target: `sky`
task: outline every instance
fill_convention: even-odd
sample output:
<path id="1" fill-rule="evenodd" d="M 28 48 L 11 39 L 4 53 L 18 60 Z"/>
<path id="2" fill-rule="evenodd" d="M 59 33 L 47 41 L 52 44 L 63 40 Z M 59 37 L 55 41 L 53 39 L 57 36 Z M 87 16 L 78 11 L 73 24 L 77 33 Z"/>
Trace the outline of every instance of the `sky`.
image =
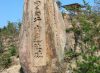
<path id="1" fill-rule="evenodd" d="M 78 3 L 83 4 L 83 0 L 59 0 L 61 1 L 63 5 L 75 3 Z M 94 0 L 86 0 L 87 3 L 88 1 L 90 5 L 94 5 Z"/>
<path id="2" fill-rule="evenodd" d="M 17 22 L 17 21 L 21 21 L 23 12 L 23 2 L 24 4 L 23 0 L 0 0 L 1 1 L 0 4 L 0 27 L 2 27 L 6 26 L 8 21 Z"/>
<path id="3" fill-rule="evenodd" d="M 5 26 L 6 26 L 8 21 L 15 22 L 21 21 L 22 19 L 23 14 L 23 10 L 24 0 L 1 0 L 0 5 L 0 28 L 4 27 Z M 63 5 L 75 3 L 79 3 L 82 4 L 82 0 L 59 0 L 61 1 Z M 90 5 L 94 6 L 93 5 L 94 0 L 85 0 L 90 3 Z"/>

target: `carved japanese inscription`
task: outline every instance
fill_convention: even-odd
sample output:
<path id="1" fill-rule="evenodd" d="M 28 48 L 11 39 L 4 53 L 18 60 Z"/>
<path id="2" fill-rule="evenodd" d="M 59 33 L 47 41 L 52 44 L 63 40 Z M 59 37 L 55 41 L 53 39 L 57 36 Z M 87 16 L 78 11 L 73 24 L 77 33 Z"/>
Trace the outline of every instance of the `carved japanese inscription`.
<path id="1" fill-rule="evenodd" d="M 41 11 L 40 11 L 39 7 L 41 3 L 42 2 L 38 0 L 35 2 L 34 3 L 36 7 L 35 8 L 36 12 L 35 10 L 35 15 L 34 22 L 38 21 L 36 20 L 41 20 L 40 15 L 41 15 Z"/>
<path id="2" fill-rule="evenodd" d="M 34 57 L 37 58 L 43 57 L 42 50 L 42 45 L 41 47 L 42 41 L 40 38 L 41 31 L 41 27 L 37 25 L 36 26 L 34 29 L 34 45 L 33 43 L 35 54 L 34 52 Z"/>
<path id="3" fill-rule="evenodd" d="M 41 17 L 41 13 L 42 13 L 40 8 L 41 4 L 41 1 L 37 0 L 34 2 L 35 8 L 33 9 L 35 9 L 33 21 L 34 21 L 33 34 L 32 44 L 33 48 L 33 56 L 34 66 L 41 66 L 46 65 L 46 52 L 45 39 L 45 34 L 44 23 L 42 21 Z"/>

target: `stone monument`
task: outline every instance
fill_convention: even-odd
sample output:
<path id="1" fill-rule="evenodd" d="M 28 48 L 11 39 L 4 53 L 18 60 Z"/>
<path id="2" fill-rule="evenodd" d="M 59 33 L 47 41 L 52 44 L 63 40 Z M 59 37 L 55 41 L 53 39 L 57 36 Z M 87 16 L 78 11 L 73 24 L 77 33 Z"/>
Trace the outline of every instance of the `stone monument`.
<path id="1" fill-rule="evenodd" d="M 21 27 L 20 36 L 20 40 L 19 53 L 20 61 L 22 68 L 25 73 L 59 73 L 59 68 L 60 64 L 63 60 L 64 56 L 64 49 L 66 45 L 66 37 L 65 26 L 64 21 L 60 12 L 57 5 L 55 0 L 24 0 L 24 9 L 23 22 Z"/>

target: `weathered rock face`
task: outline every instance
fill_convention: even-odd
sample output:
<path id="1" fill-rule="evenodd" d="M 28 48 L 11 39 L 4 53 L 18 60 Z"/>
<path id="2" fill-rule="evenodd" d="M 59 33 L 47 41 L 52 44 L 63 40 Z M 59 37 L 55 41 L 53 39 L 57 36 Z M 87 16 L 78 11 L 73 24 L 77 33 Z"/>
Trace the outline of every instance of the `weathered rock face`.
<path id="1" fill-rule="evenodd" d="M 57 6 L 56 2 L 53 0 L 25 0 L 24 9 L 23 26 L 22 24 L 20 35 L 20 44 L 19 53 L 21 65 L 25 73 L 59 73 L 59 72 L 61 73 L 59 67 L 60 69 L 60 64 L 62 61 L 64 57 L 64 49 L 66 44 L 66 40 L 65 25 L 62 17 Z"/>
<path id="2" fill-rule="evenodd" d="M 71 32 L 66 32 L 66 42 L 67 50 L 66 48 L 67 51 L 71 49 L 74 49 L 75 42 L 75 38 L 74 33 L 73 31 L 69 31 Z M 64 14 L 64 20 L 66 27 L 67 31 L 68 30 L 72 28 L 73 28 L 72 24 L 70 20 L 70 16 L 68 14 Z"/>
<path id="3" fill-rule="evenodd" d="M 19 64 L 17 65 L 11 66 L 10 68 L 6 69 L 2 72 L 0 70 L 0 73 L 20 73 L 20 65 Z"/>

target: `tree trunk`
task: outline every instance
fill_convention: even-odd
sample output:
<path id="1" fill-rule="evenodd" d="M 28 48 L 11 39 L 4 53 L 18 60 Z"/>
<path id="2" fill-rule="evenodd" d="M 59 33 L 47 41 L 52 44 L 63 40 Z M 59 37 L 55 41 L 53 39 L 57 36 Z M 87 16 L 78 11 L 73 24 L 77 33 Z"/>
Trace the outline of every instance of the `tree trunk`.
<path id="1" fill-rule="evenodd" d="M 25 0 L 24 3 L 24 10 L 23 23 L 21 27 L 20 38 L 20 46 L 19 50 L 20 62 L 23 69 L 25 73 L 59 73 L 59 72 L 61 73 L 59 67 L 60 69 L 60 65 L 63 60 L 64 56 L 64 50 L 66 42 L 65 24 L 64 23 L 63 19 L 55 1 L 53 0 Z"/>

